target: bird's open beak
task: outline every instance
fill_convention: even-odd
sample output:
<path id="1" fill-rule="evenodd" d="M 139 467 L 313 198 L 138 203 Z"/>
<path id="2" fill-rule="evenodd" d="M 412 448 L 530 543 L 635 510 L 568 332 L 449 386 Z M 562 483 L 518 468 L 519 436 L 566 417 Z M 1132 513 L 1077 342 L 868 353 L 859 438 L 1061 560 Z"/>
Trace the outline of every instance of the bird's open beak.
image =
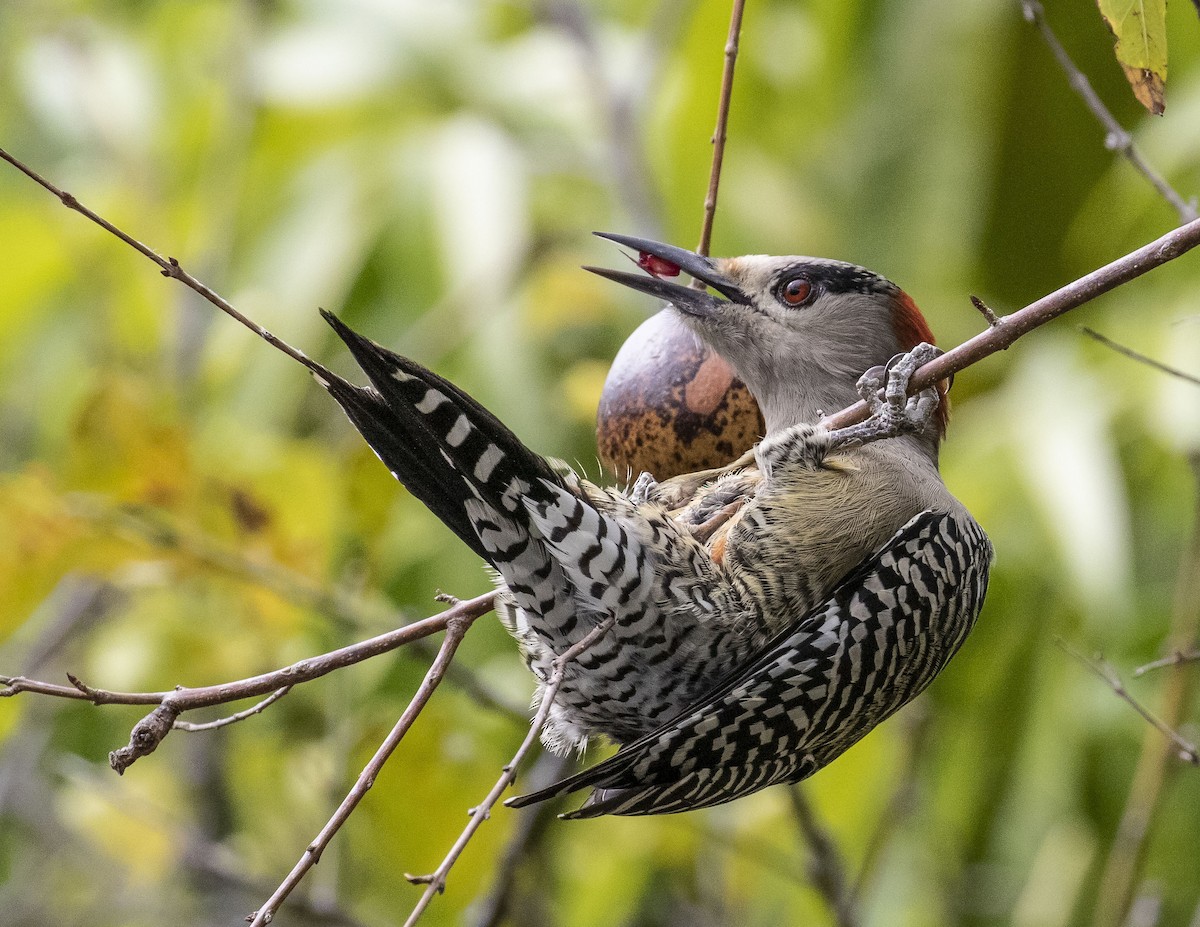
<path id="1" fill-rule="evenodd" d="M 588 266 L 585 270 L 667 301 L 686 314 L 698 317 L 707 317 L 729 302 L 742 303 L 748 302 L 744 293 L 731 281 L 720 273 L 711 259 L 675 246 L 636 237 L 595 231 L 597 236 L 638 251 L 640 256 L 651 256 L 676 267 L 728 298 L 721 299 L 703 290 L 665 280 L 648 272 L 644 275 Z"/>

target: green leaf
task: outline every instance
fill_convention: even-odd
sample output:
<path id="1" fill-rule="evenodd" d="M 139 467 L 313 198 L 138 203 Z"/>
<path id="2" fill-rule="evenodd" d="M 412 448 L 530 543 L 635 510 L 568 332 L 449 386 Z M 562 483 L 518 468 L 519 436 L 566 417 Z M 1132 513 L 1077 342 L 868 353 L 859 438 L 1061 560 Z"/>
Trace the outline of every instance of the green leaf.
<path id="1" fill-rule="evenodd" d="M 1165 109 L 1164 93 L 1167 68 L 1166 0 L 1097 0 L 1102 16 L 1115 38 L 1115 54 L 1129 81 L 1136 97 L 1151 113 L 1161 116 Z"/>

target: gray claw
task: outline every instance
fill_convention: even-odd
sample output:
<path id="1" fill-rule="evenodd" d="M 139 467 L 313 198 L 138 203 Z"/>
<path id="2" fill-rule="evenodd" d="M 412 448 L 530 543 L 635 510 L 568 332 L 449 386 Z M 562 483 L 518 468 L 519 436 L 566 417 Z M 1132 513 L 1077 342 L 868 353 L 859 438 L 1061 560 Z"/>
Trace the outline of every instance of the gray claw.
<path id="1" fill-rule="evenodd" d="M 908 396 L 909 381 L 915 371 L 942 353 L 933 345 L 922 343 L 909 352 L 895 356 L 883 367 L 873 367 L 861 376 L 857 384 L 859 394 L 871 409 L 871 416 L 862 423 L 832 432 L 830 436 L 832 446 L 859 444 L 909 433 L 919 433 L 928 427 L 941 398 L 934 387 L 927 388 L 912 396 Z M 881 388 L 884 394 L 883 399 L 878 395 Z"/>

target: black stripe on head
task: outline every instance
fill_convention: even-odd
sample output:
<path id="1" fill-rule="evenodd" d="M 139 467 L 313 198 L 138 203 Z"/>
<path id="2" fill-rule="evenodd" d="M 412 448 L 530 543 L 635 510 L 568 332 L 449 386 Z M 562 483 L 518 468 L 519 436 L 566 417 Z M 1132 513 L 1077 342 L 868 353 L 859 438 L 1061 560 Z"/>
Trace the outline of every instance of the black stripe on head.
<path id="1" fill-rule="evenodd" d="M 772 281 L 772 290 L 795 277 L 804 276 L 823 292 L 832 294 L 843 293 L 854 293 L 894 295 L 901 291 L 894 283 L 862 266 L 834 260 L 798 261 L 778 273 Z"/>

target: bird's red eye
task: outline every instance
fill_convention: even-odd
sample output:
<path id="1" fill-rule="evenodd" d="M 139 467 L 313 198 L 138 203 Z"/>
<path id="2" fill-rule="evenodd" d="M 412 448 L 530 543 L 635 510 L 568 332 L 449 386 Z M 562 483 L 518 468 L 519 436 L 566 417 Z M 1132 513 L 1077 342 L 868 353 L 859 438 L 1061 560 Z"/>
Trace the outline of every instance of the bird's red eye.
<path id="1" fill-rule="evenodd" d="M 794 306 L 802 305 L 809 297 L 813 288 L 811 283 L 806 277 L 796 277 L 788 281 L 781 290 L 782 297 L 787 304 Z"/>

